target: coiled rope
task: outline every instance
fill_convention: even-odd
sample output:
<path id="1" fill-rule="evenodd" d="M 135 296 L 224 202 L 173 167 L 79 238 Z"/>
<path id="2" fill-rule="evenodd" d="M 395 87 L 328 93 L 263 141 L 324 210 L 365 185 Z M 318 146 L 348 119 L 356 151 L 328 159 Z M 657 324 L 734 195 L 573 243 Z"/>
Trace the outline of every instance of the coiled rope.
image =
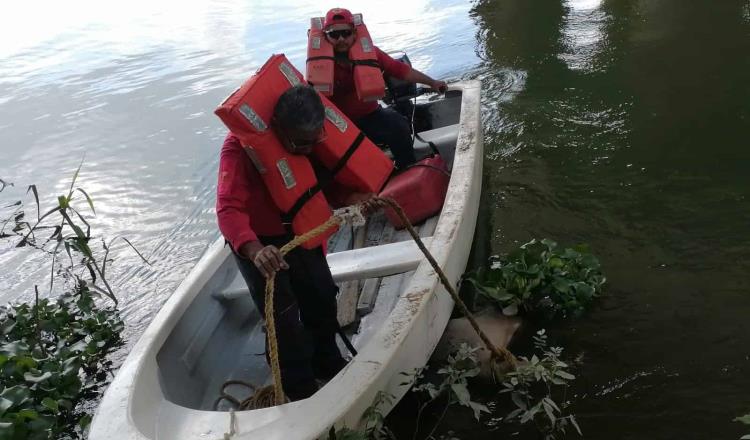
<path id="1" fill-rule="evenodd" d="M 273 310 L 275 274 L 267 278 L 265 289 L 265 316 L 269 349 L 269 355 L 273 379 L 273 384 L 259 389 L 253 385 L 243 381 L 228 381 L 222 387 L 220 396 L 215 403 L 215 408 L 223 398 L 236 405 L 239 410 L 256 409 L 282 404 L 287 401 L 284 395 L 281 380 L 275 324 Z M 396 213 L 438 276 L 442 284 L 450 294 L 455 303 L 466 317 L 489 351 L 494 362 L 506 370 L 514 370 L 518 364 L 515 356 L 505 348 L 495 346 L 479 326 L 473 315 L 459 296 L 456 290 L 424 244 L 402 209 L 393 199 L 376 197 L 365 203 L 380 208 L 390 208 Z M 279 249 L 282 257 L 303 243 L 345 223 L 364 224 L 361 205 L 356 205 L 336 211 L 325 223 L 295 238 Z M 241 401 L 225 392 L 225 388 L 230 385 L 243 385 L 253 390 L 253 395 Z"/>

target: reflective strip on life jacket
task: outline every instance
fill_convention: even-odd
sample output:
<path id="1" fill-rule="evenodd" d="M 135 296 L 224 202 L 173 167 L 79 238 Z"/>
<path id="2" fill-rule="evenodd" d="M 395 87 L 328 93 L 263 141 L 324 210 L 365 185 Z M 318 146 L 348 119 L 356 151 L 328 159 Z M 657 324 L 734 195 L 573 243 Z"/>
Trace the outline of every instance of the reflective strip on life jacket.
<path id="1" fill-rule="evenodd" d="M 264 181 L 274 202 L 281 211 L 283 221 L 291 226 L 291 231 L 298 236 L 324 222 L 330 217 L 331 211 L 321 189 L 330 182 L 324 181 L 319 182 L 307 157 L 287 152 L 270 126 L 273 110 L 281 94 L 293 85 L 302 84 L 301 75 L 283 55 L 273 55 L 259 70 L 214 111 L 239 139 Z M 363 135 L 357 127 L 327 99 L 321 95 L 326 114 L 324 125 L 326 140 L 316 145 L 311 152 L 331 174 L 334 180 L 358 192 L 379 192 L 393 169 L 393 164 L 382 151 Z M 335 228 L 306 244 L 305 248 L 313 248 L 323 243 L 331 233 L 335 232 Z"/>
<path id="2" fill-rule="evenodd" d="M 375 101 L 385 96 L 385 83 L 373 44 L 368 30 L 362 19 L 362 13 L 352 14 L 356 33 L 356 39 L 348 54 L 349 59 L 352 63 L 354 83 L 358 98 L 362 101 Z M 311 27 L 308 33 L 308 56 L 306 66 L 306 80 L 324 95 L 329 96 L 333 95 L 334 77 L 334 56 L 333 45 L 326 39 L 322 27 L 323 17 L 313 17 L 311 21 Z"/>

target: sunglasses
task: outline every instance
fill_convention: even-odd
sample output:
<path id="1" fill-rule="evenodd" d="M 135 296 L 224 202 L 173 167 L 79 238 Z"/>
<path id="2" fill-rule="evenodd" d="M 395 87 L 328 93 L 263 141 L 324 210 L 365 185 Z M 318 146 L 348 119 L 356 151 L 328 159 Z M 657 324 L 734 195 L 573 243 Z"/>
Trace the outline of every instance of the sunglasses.
<path id="1" fill-rule="evenodd" d="M 348 30 L 333 30 L 327 31 L 325 32 L 327 36 L 333 40 L 336 40 L 340 38 L 346 38 L 350 37 L 353 33 L 353 32 L 354 31 L 346 29 Z"/>
<path id="2" fill-rule="evenodd" d="M 287 137 L 287 140 L 292 152 L 299 152 L 306 151 L 310 149 L 314 146 L 318 144 L 327 140 L 327 135 L 324 126 L 318 137 L 314 140 L 310 141 L 306 140 L 302 141 L 297 140 L 297 141 L 291 139 Z"/>

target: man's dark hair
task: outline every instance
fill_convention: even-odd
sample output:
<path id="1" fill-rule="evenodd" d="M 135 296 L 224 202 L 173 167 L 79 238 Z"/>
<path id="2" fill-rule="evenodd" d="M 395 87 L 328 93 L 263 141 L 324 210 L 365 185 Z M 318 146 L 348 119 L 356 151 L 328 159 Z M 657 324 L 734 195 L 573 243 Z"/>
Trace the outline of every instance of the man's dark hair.
<path id="1" fill-rule="evenodd" d="M 322 102 L 316 91 L 311 86 L 303 85 L 297 85 L 285 91 L 279 98 L 275 106 L 273 115 L 279 129 L 286 130 L 309 132 L 316 132 L 322 129 L 324 123 L 325 113 L 324 107 Z"/>

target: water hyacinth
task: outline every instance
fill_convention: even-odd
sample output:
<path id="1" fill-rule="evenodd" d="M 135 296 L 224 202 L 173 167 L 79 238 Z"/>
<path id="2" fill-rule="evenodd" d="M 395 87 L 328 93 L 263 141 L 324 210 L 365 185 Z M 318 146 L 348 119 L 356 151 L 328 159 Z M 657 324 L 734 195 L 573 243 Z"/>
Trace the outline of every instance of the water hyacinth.
<path id="1" fill-rule="evenodd" d="M 559 249 L 557 243 L 549 239 L 538 240 L 534 239 L 502 258 L 494 258 L 489 269 L 482 269 L 476 274 L 467 278 L 477 289 L 481 293 L 502 308 L 503 313 L 510 316 L 525 312 L 539 312 L 548 318 L 561 317 L 579 317 L 601 292 L 606 279 L 601 271 L 598 259 L 589 252 L 587 246 L 581 245 L 563 250 Z"/>
<path id="2" fill-rule="evenodd" d="M 43 439 L 79 439 L 85 437 L 86 428 L 91 419 L 92 402 L 96 401 L 106 382 L 112 365 L 107 356 L 122 344 L 121 333 L 124 326 L 114 306 L 103 307 L 94 299 L 104 294 L 116 304 L 116 299 L 105 277 L 112 242 L 103 242 L 104 254 L 99 260 L 90 247 L 91 228 L 87 220 L 71 203 L 77 193 L 83 194 L 91 212 L 95 214 L 93 201 L 86 191 L 74 186 L 80 170 L 78 166 L 67 194 L 57 197 L 57 205 L 47 210 L 41 210 L 36 185 L 29 185 L 27 193 L 33 195 L 36 207 L 35 218 L 28 216 L 22 200 L 5 206 L 0 213 L 0 239 L 17 247 L 28 246 L 49 255 L 51 262 L 49 297 L 63 291 L 55 298 L 40 298 L 37 289 L 34 301 L 13 304 L 0 307 L 0 440 Z M 0 181 L 0 191 L 13 184 Z M 65 287 L 53 291 L 55 280 Z"/>
<path id="3" fill-rule="evenodd" d="M 70 439 L 81 438 L 91 416 L 80 407 L 80 403 L 97 396 L 107 379 L 107 372 L 112 365 L 105 357 L 123 342 L 119 336 L 124 325 L 113 308 L 101 308 L 95 303 L 85 282 L 79 280 L 75 289 L 53 300 L 37 298 L 34 304 L 24 303 L 6 306 L 0 309 L 0 430 L 0 440 L 37 439 Z"/>

